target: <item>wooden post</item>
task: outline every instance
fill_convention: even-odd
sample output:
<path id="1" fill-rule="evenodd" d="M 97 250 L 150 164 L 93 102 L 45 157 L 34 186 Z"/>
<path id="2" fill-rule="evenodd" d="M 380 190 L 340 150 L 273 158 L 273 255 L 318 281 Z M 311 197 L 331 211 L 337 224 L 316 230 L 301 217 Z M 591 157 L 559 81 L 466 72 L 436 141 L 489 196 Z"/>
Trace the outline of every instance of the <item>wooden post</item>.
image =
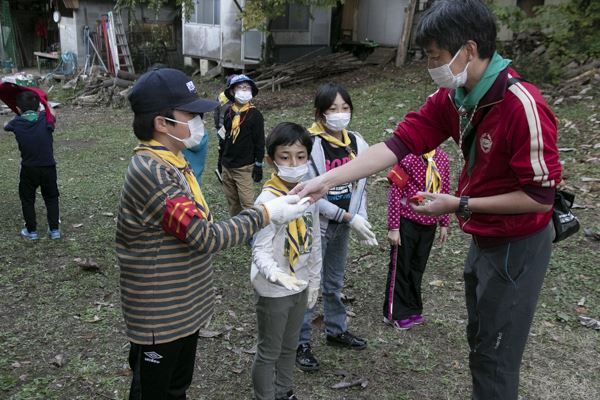
<path id="1" fill-rule="evenodd" d="M 410 45 L 410 41 L 413 22 L 417 4 L 419 0 L 411 0 L 409 4 L 406 9 L 403 30 L 400 39 L 396 56 L 395 66 L 399 67 L 406 62 L 407 54 Z"/>

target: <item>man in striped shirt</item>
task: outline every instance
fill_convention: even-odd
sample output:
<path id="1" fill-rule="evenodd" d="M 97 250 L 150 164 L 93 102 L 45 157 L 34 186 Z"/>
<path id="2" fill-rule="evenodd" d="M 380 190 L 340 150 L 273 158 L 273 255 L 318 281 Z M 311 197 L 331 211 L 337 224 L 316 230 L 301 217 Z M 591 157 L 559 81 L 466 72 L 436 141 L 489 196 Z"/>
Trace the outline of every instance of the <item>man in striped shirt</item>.
<path id="1" fill-rule="evenodd" d="M 256 232 L 271 222 L 278 224 L 300 217 L 308 205 L 298 203 L 298 196 L 280 197 L 261 206 L 248 209 L 228 221 L 215 222 L 194 175 L 180 150 L 197 145 L 205 134 L 202 116 L 215 108 L 216 102 L 198 98 L 193 82 L 181 71 L 164 68 L 152 70 L 140 77 L 130 92 L 129 99 L 134 115 L 134 134 L 140 140 L 126 174 L 118 214 L 116 240 L 116 248 L 120 272 L 121 299 L 127 335 L 131 343 L 129 361 L 133 374 L 129 400 L 184 399 L 193 376 L 198 330 L 207 324 L 212 314 L 214 301 L 211 259 L 216 251 L 244 243 Z"/>

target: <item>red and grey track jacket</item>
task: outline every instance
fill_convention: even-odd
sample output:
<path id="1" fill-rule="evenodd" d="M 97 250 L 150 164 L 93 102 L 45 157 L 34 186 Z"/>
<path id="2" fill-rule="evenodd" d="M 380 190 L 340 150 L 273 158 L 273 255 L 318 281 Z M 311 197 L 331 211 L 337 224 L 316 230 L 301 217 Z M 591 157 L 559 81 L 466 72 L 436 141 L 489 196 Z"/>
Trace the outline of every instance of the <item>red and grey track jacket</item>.
<path id="1" fill-rule="evenodd" d="M 551 204 L 553 199 L 553 190 L 562 178 L 557 145 L 557 120 L 536 87 L 529 83 L 520 81 L 509 85 L 509 78 L 519 76 L 512 69 L 508 68 L 501 72 L 490 89 L 480 101 L 472 121 L 475 130 L 476 159 L 470 175 L 465 164 L 461 173 L 457 193 L 475 198 L 503 194 L 521 189 L 540 202 Z M 419 111 L 409 113 L 396 129 L 394 137 L 385 142 L 400 159 L 404 157 L 406 150 L 414 154 L 422 154 L 438 146 L 450 136 L 458 143 L 459 139 L 459 114 L 453 100 L 454 92 L 442 88 L 430 96 Z M 473 213 L 469 220 L 459 219 L 460 226 L 465 232 L 481 238 L 511 239 L 527 236 L 544 228 L 551 218 L 552 210 L 544 213 L 506 214 L 485 214 Z"/>

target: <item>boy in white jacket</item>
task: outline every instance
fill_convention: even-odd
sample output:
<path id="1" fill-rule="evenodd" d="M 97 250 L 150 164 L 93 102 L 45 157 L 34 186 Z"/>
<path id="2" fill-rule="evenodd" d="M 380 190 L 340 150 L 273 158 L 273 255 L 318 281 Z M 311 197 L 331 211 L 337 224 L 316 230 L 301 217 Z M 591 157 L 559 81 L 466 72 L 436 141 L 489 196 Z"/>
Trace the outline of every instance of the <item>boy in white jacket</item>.
<path id="1" fill-rule="evenodd" d="M 297 399 L 293 392 L 293 372 L 299 335 L 305 310 L 314 307 L 318 296 L 322 264 L 318 206 L 314 203 L 305 212 L 303 216 L 285 225 L 269 224 L 254 236 L 251 281 L 255 290 L 258 333 L 257 350 L 252 369 L 252 377 L 255 399 Z M 258 205 L 286 194 L 308 173 L 308 159 L 312 149 L 312 139 L 304 127 L 293 123 L 279 123 L 267 138 L 267 161 L 276 171 L 266 183 L 254 204 Z"/>

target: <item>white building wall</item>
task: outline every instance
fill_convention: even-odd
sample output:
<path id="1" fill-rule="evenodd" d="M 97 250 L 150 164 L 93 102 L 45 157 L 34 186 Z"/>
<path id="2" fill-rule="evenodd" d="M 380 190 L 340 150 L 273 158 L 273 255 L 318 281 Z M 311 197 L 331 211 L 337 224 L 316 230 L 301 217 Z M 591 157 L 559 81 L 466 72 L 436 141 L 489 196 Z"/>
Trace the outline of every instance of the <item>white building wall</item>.
<path id="1" fill-rule="evenodd" d="M 410 0 L 360 0 L 358 11 L 357 41 L 371 40 L 381 45 L 388 46 L 398 46 L 402 32 L 405 18 L 405 9 L 409 4 Z"/>
<path id="2" fill-rule="evenodd" d="M 311 7 L 311 13 L 313 18 L 309 20 L 309 27 L 307 31 L 272 31 L 273 39 L 276 45 L 319 45 L 330 46 L 331 8 L 321 8 Z"/>

